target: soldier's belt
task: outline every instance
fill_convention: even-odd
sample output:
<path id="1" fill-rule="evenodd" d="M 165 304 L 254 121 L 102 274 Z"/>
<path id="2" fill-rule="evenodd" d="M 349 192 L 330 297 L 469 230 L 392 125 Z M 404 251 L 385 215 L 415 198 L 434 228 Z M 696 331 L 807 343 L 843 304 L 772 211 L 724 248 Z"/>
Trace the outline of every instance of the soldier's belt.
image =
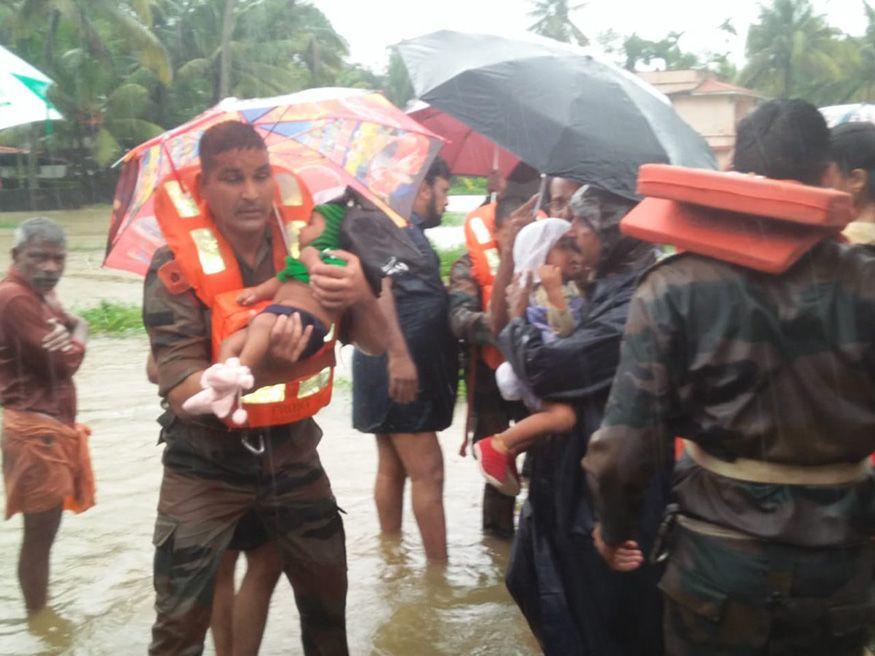
<path id="1" fill-rule="evenodd" d="M 755 540 L 760 539 L 739 531 L 701 520 L 690 517 L 682 514 L 678 514 L 675 519 L 679 525 L 693 532 L 709 536 L 728 539 Z"/>
<path id="2" fill-rule="evenodd" d="M 819 466 L 802 466 L 781 464 L 742 458 L 729 462 L 715 457 L 705 451 L 697 444 L 688 440 L 684 440 L 685 449 L 696 464 L 712 473 L 729 478 L 748 482 L 789 485 L 819 485 L 830 486 L 847 484 L 857 482 L 866 477 L 870 471 L 868 457 L 856 463 L 847 463 Z"/>

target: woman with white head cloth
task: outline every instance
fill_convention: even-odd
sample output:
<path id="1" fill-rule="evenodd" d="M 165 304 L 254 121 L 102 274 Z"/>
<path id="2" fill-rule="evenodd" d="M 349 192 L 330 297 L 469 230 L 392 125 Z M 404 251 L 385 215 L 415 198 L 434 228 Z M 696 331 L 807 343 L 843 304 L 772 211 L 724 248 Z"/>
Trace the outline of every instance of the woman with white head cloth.
<path id="1" fill-rule="evenodd" d="M 516 284 L 524 287 L 526 304 L 525 315 L 528 322 L 539 329 L 545 342 L 571 335 L 584 302 L 574 280 L 580 269 L 581 261 L 571 228 L 571 222 L 557 218 L 548 218 L 525 225 L 514 240 L 513 255 Z M 501 492 L 513 496 L 519 492 L 520 482 L 515 463 L 516 456 L 528 448 L 539 438 L 571 431 L 576 421 L 575 411 L 569 404 L 543 401 L 535 396 L 528 385 L 516 375 L 511 365 L 505 361 L 496 371 L 496 381 L 503 398 L 509 401 L 523 400 L 532 414 L 501 432 L 476 442 L 474 449 L 481 471 L 488 482 Z"/>

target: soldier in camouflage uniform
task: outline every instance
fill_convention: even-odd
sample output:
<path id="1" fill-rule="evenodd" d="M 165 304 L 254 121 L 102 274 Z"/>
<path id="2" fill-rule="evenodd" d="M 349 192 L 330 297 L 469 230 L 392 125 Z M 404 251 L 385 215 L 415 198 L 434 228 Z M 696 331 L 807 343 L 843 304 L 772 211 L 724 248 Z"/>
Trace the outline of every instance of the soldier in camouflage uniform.
<path id="1" fill-rule="evenodd" d="M 633 569 L 642 562 L 633 529 L 647 481 L 660 463 L 671 458 L 674 435 L 688 439 L 687 454 L 676 466 L 673 489 L 679 508 L 664 548 L 670 560 L 660 584 L 665 600 L 666 653 L 679 656 L 781 654 L 794 655 L 862 655 L 866 626 L 871 617 L 875 484 L 866 458 L 875 448 L 875 249 L 826 238 L 782 275 L 768 275 L 690 253 L 663 260 L 642 280 L 631 304 L 619 366 L 602 426 L 592 440 L 583 463 L 595 487 L 601 524 L 593 533 L 602 555 L 618 569 Z M 816 185 L 830 184 L 833 173 L 827 127 L 815 108 L 801 101 L 774 101 L 763 105 L 739 124 L 734 169 Z"/>
<path id="2" fill-rule="evenodd" d="M 520 403 L 507 401 L 502 398 L 495 381 L 495 372 L 479 355 L 479 349 L 486 345 L 497 346 L 497 341 L 492 331 L 488 311 L 482 307 L 481 288 L 473 274 L 471 256 L 466 252 L 452 264 L 449 279 L 449 320 L 452 333 L 469 346 L 466 365 L 468 390 L 468 406 L 469 420 L 466 426 L 465 441 L 470 431 L 474 442 L 507 429 L 511 421 L 525 416 L 526 410 Z M 482 523 L 483 530 L 498 537 L 508 538 L 513 536 L 515 498 L 503 494 L 491 485 L 485 483 L 483 492 Z M 520 185 L 511 181 L 496 207 L 495 228 L 500 243 L 510 228 L 509 217 L 526 199 L 519 189 Z"/>
<path id="3" fill-rule="evenodd" d="M 294 590 L 301 621 L 305 654 L 346 654 L 345 603 L 347 584 L 344 534 L 338 508 L 316 450 L 322 433 L 311 417 L 289 425 L 253 430 L 232 430 L 211 416 L 187 416 L 180 404 L 197 389 L 201 372 L 211 364 L 210 312 L 189 286 L 169 285 L 159 273 L 174 257 L 167 247 L 157 250 L 145 279 L 143 316 L 157 370 L 157 380 L 165 411 L 160 418 L 164 470 L 154 535 L 154 577 L 157 615 L 149 654 L 187 656 L 201 654 L 211 609 L 215 572 L 240 518 L 253 509 L 280 550 L 285 572 Z M 202 175 L 201 190 L 221 231 L 235 250 L 245 287 L 254 286 L 275 275 L 268 219 L 274 190 L 265 147 L 258 136 L 241 138 L 232 136 L 204 148 L 210 129 L 201 141 Z M 337 308 L 348 307 L 349 330 L 371 352 L 386 347 L 379 335 L 385 334 L 385 325 L 356 258 L 345 267 L 324 267 L 312 272 L 311 283 L 323 302 Z M 300 351 L 300 331 L 284 321 L 272 335 L 272 358 L 291 363 Z M 248 245 L 241 235 L 255 235 Z M 296 377 L 291 368 L 286 378 Z"/>

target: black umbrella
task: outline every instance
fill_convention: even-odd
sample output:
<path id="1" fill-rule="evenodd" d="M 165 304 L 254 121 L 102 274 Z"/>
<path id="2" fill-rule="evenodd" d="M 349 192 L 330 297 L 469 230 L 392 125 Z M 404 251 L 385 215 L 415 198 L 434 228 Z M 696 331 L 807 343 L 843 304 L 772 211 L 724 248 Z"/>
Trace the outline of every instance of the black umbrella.
<path id="1" fill-rule="evenodd" d="M 440 31 L 402 42 L 397 46 L 418 97 L 475 129 L 542 172 L 592 184 L 633 199 L 639 165 L 654 162 L 702 168 L 715 168 L 715 159 L 704 139 L 681 119 L 665 97 L 636 76 L 616 66 L 595 59 L 572 46 L 539 38 L 519 40 L 490 35 Z"/>

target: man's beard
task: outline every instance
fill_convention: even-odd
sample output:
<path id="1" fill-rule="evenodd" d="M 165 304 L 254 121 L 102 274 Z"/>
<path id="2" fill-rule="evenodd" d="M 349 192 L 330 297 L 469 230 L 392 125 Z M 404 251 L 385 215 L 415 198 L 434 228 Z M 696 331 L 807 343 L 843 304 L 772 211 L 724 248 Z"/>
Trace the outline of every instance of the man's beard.
<path id="1" fill-rule="evenodd" d="M 426 229 L 436 227 L 441 224 L 442 214 L 437 211 L 436 200 L 434 193 L 426 209 L 426 215 L 423 219 L 423 228 Z"/>

